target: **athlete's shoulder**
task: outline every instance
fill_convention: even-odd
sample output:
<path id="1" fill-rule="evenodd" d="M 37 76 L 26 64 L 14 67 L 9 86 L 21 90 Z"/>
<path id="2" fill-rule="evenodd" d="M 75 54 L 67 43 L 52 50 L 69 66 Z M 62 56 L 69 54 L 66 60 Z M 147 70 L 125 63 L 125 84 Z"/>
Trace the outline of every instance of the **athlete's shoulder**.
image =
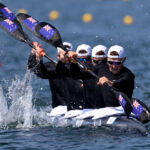
<path id="1" fill-rule="evenodd" d="M 122 74 L 131 75 L 129 76 L 135 77 L 134 73 L 128 68 L 124 66 L 122 69 Z"/>
<path id="2" fill-rule="evenodd" d="M 44 67 L 48 70 L 55 70 L 56 68 L 55 64 L 52 62 L 46 62 L 45 64 L 44 62 Z"/>

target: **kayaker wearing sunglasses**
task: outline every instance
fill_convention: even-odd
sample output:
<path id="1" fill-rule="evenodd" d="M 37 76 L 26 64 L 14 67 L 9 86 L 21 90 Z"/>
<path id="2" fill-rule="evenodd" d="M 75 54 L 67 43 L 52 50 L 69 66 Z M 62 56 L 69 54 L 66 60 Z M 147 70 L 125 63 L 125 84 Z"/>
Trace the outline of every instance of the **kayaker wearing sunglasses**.
<path id="1" fill-rule="evenodd" d="M 77 55 L 77 56 L 81 62 L 82 62 L 88 65 L 91 65 L 91 46 L 86 44 L 82 44 L 78 46 L 76 51 Z"/>
<path id="2" fill-rule="evenodd" d="M 70 58 L 73 63 L 72 63 L 70 68 L 72 75 L 73 78 L 76 79 L 81 79 L 83 82 L 83 90 L 84 100 L 84 104 L 83 108 L 88 108 L 92 109 L 105 107 L 104 106 L 102 101 L 100 101 L 101 97 L 97 87 L 98 87 L 97 83 L 97 79 L 93 78 L 94 77 L 90 75 L 92 74 L 86 73 L 88 72 L 82 69 L 77 65 L 75 60 L 72 58 Z M 88 65 L 88 69 L 89 67 L 92 71 L 93 69 L 93 65 L 91 64 L 90 57 L 92 57 L 92 61 L 94 59 L 97 61 L 104 60 L 105 57 L 105 65 L 106 63 L 107 49 L 106 47 L 101 45 L 94 48 L 94 53 L 92 50 L 92 55 L 95 57 L 90 56 L 91 52 L 91 48 L 86 44 L 83 44 L 78 46 L 76 52 L 70 51 L 73 55 L 74 56 L 78 57 L 80 60 L 81 61 L 87 65 Z M 101 65 L 98 62 L 96 66 L 97 66 Z"/>
<path id="3" fill-rule="evenodd" d="M 98 45 L 94 47 L 93 46 L 92 53 L 92 62 L 94 66 L 102 63 L 106 63 L 107 61 L 107 51 L 108 51 L 106 46 L 102 45 Z"/>
<path id="4" fill-rule="evenodd" d="M 124 66 L 124 63 L 126 59 L 125 51 L 123 47 L 118 45 L 113 45 L 115 46 L 110 47 L 107 57 L 107 64 L 103 67 L 99 68 L 98 75 L 100 77 L 98 83 L 96 84 L 101 85 L 100 90 L 102 93 L 103 100 L 105 104 L 105 106 L 119 106 L 119 103 L 109 89 L 105 86 L 102 85 L 105 83 L 106 83 L 109 85 L 114 87 L 115 89 L 124 93 L 131 99 L 134 87 L 134 75 L 128 68 Z"/>

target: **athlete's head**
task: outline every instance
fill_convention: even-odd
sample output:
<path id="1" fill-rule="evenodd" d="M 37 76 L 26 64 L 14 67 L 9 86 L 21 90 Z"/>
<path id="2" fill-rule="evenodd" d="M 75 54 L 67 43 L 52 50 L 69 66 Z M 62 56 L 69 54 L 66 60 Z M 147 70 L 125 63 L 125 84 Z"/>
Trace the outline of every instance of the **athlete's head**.
<path id="1" fill-rule="evenodd" d="M 57 53 L 58 51 L 57 57 L 58 59 L 65 63 L 69 63 L 70 61 L 68 57 L 66 56 L 65 55 L 65 51 L 61 48 L 57 47 Z M 73 47 L 71 43 L 67 42 L 63 42 L 63 44 L 66 48 L 68 50 L 72 50 Z"/>
<path id="2" fill-rule="evenodd" d="M 71 43 L 67 42 L 63 42 L 63 44 L 67 49 L 68 50 L 72 50 L 73 47 Z M 63 50 L 62 48 L 58 47 L 57 46 L 57 51 L 58 53 Z"/>
<path id="3" fill-rule="evenodd" d="M 82 44 L 78 46 L 76 51 L 77 55 L 77 56 L 80 60 L 81 61 L 84 63 L 88 63 L 87 64 L 91 63 L 91 46 L 90 46 L 86 44 Z"/>
<path id="4" fill-rule="evenodd" d="M 101 63 L 102 62 L 107 61 L 107 47 L 103 45 L 99 45 L 95 46 L 92 50 L 92 59 L 93 65 L 96 65 Z"/>
<path id="5" fill-rule="evenodd" d="M 67 42 L 63 42 L 63 44 L 67 49 L 68 50 L 72 50 L 73 47 L 71 43 Z"/>
<path id="6" fill-rule="evenodd" d="M 114 74 L 115 74 L 119 73 L 123 66 L 124 61 L 125 63 L 126 58 L 125 51 L 123 47 L 118 45 L 113 45 L 115 46 L 111 46 L 108 52 L 107 58 L 107 62 L 109 67 L 109 70 Z"/>

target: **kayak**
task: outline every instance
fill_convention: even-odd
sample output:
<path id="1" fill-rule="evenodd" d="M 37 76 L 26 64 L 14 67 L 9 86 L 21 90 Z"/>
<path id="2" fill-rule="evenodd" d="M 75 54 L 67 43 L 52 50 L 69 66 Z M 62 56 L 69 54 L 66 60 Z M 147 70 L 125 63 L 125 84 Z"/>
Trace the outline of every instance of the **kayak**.
<path id="1" fill-rule="evenodd" d="M 50 113 L 47 113 L 48 118 L 49 116 L 50 122 L 53 126 L 62 127 L 72 126 L 73 127 L 91 126 L 98 127 L 104 127 L 113 129 L 117 129 L 117 131 L 134 132 L 139 133 L 143 135 L 147 135 L 147 131 L 145 127 L 141 122 L 137 120 L 134 114 L 131 114 L 129 118 L 125 115 L 123 108 L 121 106 L 117 107 L 109 107 L 98 109 L 89 109 L 77 110 L 73 110 L 67 111 L 67 107 L 65 106 L 60 106 L 53 108 Z"/>

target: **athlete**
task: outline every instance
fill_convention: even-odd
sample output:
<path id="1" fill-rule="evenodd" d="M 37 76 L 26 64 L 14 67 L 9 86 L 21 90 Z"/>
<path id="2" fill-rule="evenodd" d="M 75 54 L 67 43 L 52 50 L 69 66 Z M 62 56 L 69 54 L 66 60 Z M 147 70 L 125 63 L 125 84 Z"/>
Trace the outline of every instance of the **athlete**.
<path id="1" fill-rule="evenodd" d="M 90 75 L 89 77 L 88 74 L 85 70 L 82 70 L 76 63 L 76 61 L 74 61 L 74 59 L 71 60 L 75 62 L 75 65 L 74 63 L 71 64 L 71 68 L 70 68 L 73 78 L 77 79 L 81 79 L 83 81 L 84 93 L 84 104 L 85 102 L 84 108 L 88 108 L 92 109 L 105 107 L 104 106 L 103 101 L 99 100 L 101 99 L 101 95 L 98 91 L 98 89 L 97 80 Z M 101 64 L 106 63 L 107 49 L 105 46 L 99 45 L 95 47 L 94 47 L 92 51 L 92 60 L 95 60 L 96 62 L 92 64 L 97 65 L 99 66 Z M 78 60 L 83 60 L 79 58 L 81 57 L 86 57 L 78 54 L 78 51 L 75 52 L 77 53 L 73 53 L 80 59 Z M 90 68 L 91 70 L 93 69 L 93 65 L 91 64 L 87 67 Z M 80 50 L 82 51 L 87 48 L 84 47 Z"/>
<path id="2" fill-rule="evenodd" d="M 103 66 L 100 67 L 98 72 L 99 80 L 97 84 L 100 85 L 100 92 L 101 90 L 103 100 L 105 104 L 105 106 L 118 106 L 120 105 L 116 98 L 109 88 L 108 88 L 103 84 L 106 83 L 110 86 L 112 86 L 116 90 L 122 92 L 127 95 L 128 98 L 131 99 L 134 87 L 134 75 L 128 68 L 124 66 L 124 62 L 126 61 L 126 57 L 124 48 L 123 47 L 118 45 L 113 45 L 115 46 L 110 47 L 107 57 L 107 64 Z"/>
<path id="3" fill-rule="evenodd" d="M 73 79 L 71 74 L 70 71 L 70 61 L 68 57 L 67 58 L 66 53 L 63 49 L 59 48 L 58 49 L 58 53 L 57 57 L 59 61 L 58 62 L 56 69 L 58 74 L 60 74 L 62 79 L 64 82 L 67 88 L 68 92 L 67 109 L 68 110 L 83 109 L 84 103 L 83 91 L 82 82 L 81 80 L 77 80 Z"/>
<path id="4" fill-rule="evenodd" d="M 52 62 L 43 63 L 43 57 L 44 56 L 40 55 L 41 49 L 42 51 L 41 45 L 36 42 L 33 42 L 33 44 L 36 48 L 36 52 L 33 48 L 32 50 L 28 61 L 28 69 L 29 69 L 35 74 L 39 77 L 43 79 L 48 79 L 49 81 L 51 91 L 52 95 L 52 106 L 53 108 L 59 106 L 59 105 L 63 105 L 66 106 L 67 104 L 69 92 L 68 94 L 68 86 L 67 88 L 66 84 L 59 73 L 56 70 L 56 64 Z M 72 46 L 70 43 L 65 43 L 63 44 L 68 46 L 66 47 L 70 47 L 71 50 Z"/>

